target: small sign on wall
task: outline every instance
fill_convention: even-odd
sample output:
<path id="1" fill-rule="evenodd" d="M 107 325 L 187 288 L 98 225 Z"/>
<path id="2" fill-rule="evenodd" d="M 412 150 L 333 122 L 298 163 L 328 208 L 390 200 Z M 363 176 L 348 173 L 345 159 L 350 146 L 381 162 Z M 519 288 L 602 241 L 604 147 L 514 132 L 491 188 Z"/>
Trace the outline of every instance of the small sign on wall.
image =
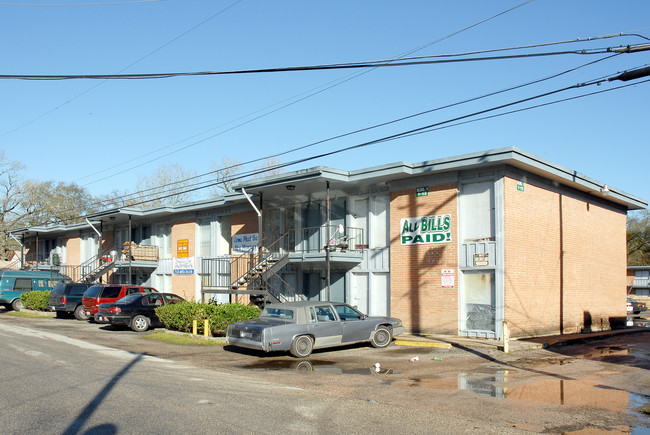
<path id="1" fill-rule="evenodd" d="M 172 258 L 173 274 L 180 275 L 193 275 L 195 267 L 194 257 L 189 257 L 187 258 Z"/>
<path id="2" fill-rule="evenodd" d="M 257 253 L 257 248 L 259 241 L 259 237 L 258 233 L 250 233 L 248 234 L 237 234 L 232 237 L 232 245 L 233 255 L 248 253 Z"/>
<path id="3" fill-rule="evenodd" d="M 417 187 L 416 190 L 416 197 L 419 197 L 428 196 L 428 186 L 423 186 L 425 187 Z"/>
<path id="4" fill-rule="evenodd" d="M 442 288 L 454 288 L 455 282 L 455 270 L 453 269 L 442 269 L 441 272 L 441 284 Z"/>
<path id="5" fill-rule="evenodd" d="M 177 257 L 188 257 L 189 255 L 189 240 L 187 239 L 177 240 Z"/>
<path id="6" fill-rule="evenodd" d="M 475 253 L 474 256 L 474 266 L 488 266 L 489 264 L 489 253 Z"/>

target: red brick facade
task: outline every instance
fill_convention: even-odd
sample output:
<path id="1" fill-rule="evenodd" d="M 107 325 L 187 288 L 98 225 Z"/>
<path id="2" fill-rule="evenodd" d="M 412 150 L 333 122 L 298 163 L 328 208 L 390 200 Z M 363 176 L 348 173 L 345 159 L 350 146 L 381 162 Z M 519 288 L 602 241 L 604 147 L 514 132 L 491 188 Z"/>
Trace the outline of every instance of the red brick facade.
<path id="1" fill-rule="evenodd" d="M 391 300 L 391 315 L 402 319 L 407 329 L 413 332 L 435 331 L 439 333 L 456 334 L 458 330 L 458 240 L 457 202 L 458 190 L 455 183 L 437 186 L 430 186 L 428 196 L 416 197 L 415 189 L 391 192 L 390 200 L 391 272 L 390 276 Z M 400 219 L 443 214 L 452 214 L 452 236 L 449 242 L 421 245 L 401 245 L 400 234 Z M 453 288 L 441 288 L 441 269 L 454 269 L 456 282 Z"/>
<path id="2" fill-rule="evenodd" d="M 527 183 L 522 191 L 517 189 L 516 180 L 507 177 L 504 181 L 505 235 L 505 316 L 513 336 L 526 336 L 578 332 L 587 329 L 597 330 L 610 328 L 610 320 L 620 320 L 625 317 L 626 235 L 626 213 L 599 205 L 576 195 L 561 193 Z"/>

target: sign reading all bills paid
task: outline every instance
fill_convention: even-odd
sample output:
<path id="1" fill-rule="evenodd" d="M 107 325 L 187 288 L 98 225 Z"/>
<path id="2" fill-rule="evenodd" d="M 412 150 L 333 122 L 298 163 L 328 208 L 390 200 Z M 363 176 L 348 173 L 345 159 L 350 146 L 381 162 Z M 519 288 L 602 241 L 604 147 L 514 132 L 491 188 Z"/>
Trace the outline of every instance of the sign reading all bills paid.
<path id="1" fill-rule="evenodd" d="M 400 239 L 402 245 L 410 245 L 451 242 L 451 214 L 435 215 L 420 217 L 406 218 L 400 219 L 400 226 L 401 230 Z"/>

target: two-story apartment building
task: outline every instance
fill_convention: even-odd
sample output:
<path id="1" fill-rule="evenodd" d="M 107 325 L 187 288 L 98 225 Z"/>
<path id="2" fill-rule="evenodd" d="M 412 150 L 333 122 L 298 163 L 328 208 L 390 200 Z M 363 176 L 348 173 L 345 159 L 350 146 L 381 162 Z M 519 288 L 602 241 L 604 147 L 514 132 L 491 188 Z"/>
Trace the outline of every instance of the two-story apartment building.
<path id="1" fill-rule="evenodd" d="M 84 225 L 18 229 L 11 234 L 22 239 L 27 253 L 38 253 L 39 264 L 57 268 L 76 279 L 145 283 L 164 291 L 172 291 L 189 299 L 225 301 L 263 295 L 270 300 L 312 299 L 345 301 L 372 315 L 390 315 L 401 318 L 409 331 L 501 338 L 505 320 L 513 336 L 529 336 L 611 328 L 626 318 L 626 211 L 647 207 L 647 202 L 517 148 L 507 148 L 416 163 L 401 162 L 352 171 L 318 167 L 246 181 L 236 186 L 236 192 L 217 199 L 178 206 L 141 210 L 122 208 L 92 214 Z"/>

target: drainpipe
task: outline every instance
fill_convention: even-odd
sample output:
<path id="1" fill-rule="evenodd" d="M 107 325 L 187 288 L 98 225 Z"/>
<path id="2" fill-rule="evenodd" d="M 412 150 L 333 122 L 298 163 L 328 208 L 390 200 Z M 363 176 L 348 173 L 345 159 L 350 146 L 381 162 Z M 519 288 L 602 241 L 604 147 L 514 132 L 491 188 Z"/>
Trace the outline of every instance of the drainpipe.
<path id="1" fill-rule="evenodd" d="M 8 233 L 10 237 L 14 239 L 20 245 L 21 249 L 21 255 L 20 259 L 21 265 L 21 270 L 23 266 L 24 247 L 23 243 L 18 239 L 11 233 Z M 24 238 L 24 233 L 22 237 Z"/>
<path id="2" fill-rule="evenodd" d="M 128 236 L 129 242 L 128 259 L 129 257 L 128 273 L 129 275 L 127 280 L 129 284 L 133 285 L 132 278 L 132 269 L 131 271 L 132 263 L 132 252 L 131 247 L 132 247 L 131 243 L 132 243 L 131 237 L 132 233 L 131 223 L 132 225 L 131 215 L 129 215 Z"/>
<path id="3" fill-rule="evenodd" d="M 253 202 L 249 195 L 245 190 L 246 189 L 242 188 L 242 192 L 253 208 L 257 214 L 258 218 L 258 251 L 260 247 L 261 249 L 262 241 L 262 215 L 260 211 L 257 207 Z"/>
<path id="4" fill-rule="evenodd" d="M 330 243 L 332 238 L 330 225 L 331 221 L 330 212 L 330 184 L 328 180 L 326 183 L 327 195 L 326 199 L 327 213 L 327 230 L 328 238 L 326 246 L 326 253 L 327 275 L 327 300 L 330 301 L 331 299 L 331 262 Z"/>
<path id="5" fill-rule="evenodd" d="M 96 227 L 88 220 L 87 216 L 85 219 L 86 221 L 95 232 L 97 233 L 98 237 L 98 258 L 101 252 L 102 234 L 98 229 L 97 231 Z"/>

